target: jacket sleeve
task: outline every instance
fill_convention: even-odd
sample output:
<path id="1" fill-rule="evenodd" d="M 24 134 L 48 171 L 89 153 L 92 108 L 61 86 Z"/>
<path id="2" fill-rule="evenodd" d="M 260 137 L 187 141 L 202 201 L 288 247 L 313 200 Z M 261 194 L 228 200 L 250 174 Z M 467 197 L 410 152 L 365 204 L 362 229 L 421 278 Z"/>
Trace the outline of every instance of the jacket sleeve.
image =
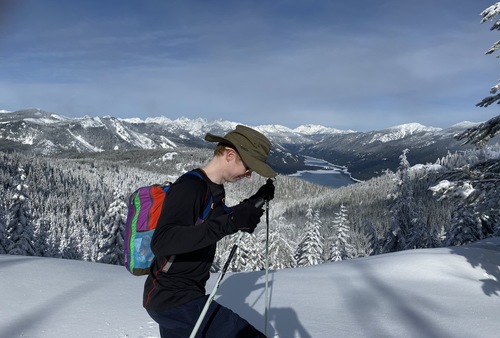
<path id="1" fill-rule="evenodd" d="M 184 177 L 173 185 L 169 190 L 165 198 L 161 214 L 151 242 L 151 248 L 156 257 L 163 257 L 191 252 L 205 247 L 214 244 L 226 235 L 234 233 L 233 226 L 230 216 L 225 212 L 221 206 L 211 211 L 209 217 L 202 223 L 195 225 L 196 222 L 206 204 L 206 196 L 208 188 L 207 183 L 193 176 L 188 177 Z"/>

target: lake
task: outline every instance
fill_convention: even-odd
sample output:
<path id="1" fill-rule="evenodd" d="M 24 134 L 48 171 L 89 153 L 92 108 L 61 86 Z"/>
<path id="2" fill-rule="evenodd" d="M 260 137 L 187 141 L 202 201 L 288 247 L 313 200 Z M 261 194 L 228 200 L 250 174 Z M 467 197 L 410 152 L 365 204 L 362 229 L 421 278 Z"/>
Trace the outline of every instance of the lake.
<path id="1" fill-rule="evenodd" d="M 352 178 L 346 167 L 339 166 L 328 162 L 324 160 L 306 156 L 305 156 L 305 164 L 312 167 L 316 167 L 319 169 L 311 169 L 299 171 L 296 173 L 289 175 L 303 179 L 313 183 L 336 188 L 359 182 Z"/>

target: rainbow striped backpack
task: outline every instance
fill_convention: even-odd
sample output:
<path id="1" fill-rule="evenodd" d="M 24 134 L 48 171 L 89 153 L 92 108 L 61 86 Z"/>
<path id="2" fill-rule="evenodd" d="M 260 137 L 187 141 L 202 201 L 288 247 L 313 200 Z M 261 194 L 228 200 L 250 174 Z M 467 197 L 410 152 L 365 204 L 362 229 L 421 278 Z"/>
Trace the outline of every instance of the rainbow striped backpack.
<path id="1" fill-rule="evenodd" d="M 150 247 L 152 237 L 163 208 L 163 203 L 168 190 L 174 183 L 167 182 L 163 184 L 156 184 L 139 188 L 130 195 L 128 203 L 128 212 L 124 230 L 124 264 L 128 271 L 134 275 L 139 276 L 148 274 L 151 265 L 154 259 L 154 255 Z M 208 188 L 206 197 L 207 203 L 199 219 L 204 220 L 210 212 L 212 207 L 212 197 L 209 190 Z M 205 181 L 201 174 L 195 171 L 190 171 L 185 174 L 194 175 Z M 173 262 L 173 256 L 168 260 Z"/>

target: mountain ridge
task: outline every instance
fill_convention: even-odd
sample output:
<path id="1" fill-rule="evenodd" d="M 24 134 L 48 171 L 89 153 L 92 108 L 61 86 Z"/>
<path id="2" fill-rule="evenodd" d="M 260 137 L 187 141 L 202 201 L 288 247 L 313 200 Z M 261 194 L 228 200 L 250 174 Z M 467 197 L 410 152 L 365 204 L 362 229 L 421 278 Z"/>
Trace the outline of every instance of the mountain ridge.
<path id="1" fill-rule="evenodd" d="M 206 148 L 212 146 L 204 141 L 204 137 L 207 132 L 223 135 L 236 126 L 238 122 L 219 119 L 211 121 L 201 118 L 190 119 L 184 117 L 173 119 L 163 116 L 142 118 L 119 118 L 111 116 L 95 117 L 88 116 L 73 118 L 35 108 L 15 111 L 0 110 L 0 149 L 21 151 L 44 155 L 51 155 L 64 152 L 89 152 L 122 151 L 137 149 L 173 149 L 184 146 L 189 147 Z M 409 160 L 418 163 L 426 164 L 452 151 L 463 150 L 461 144 L 452 136 L 476 124 L 465 121 L 444 129 L 425 126 L 418 123 L 407 123 L 381 130 L 365 132 L 338 129 L 312 124 L 303 125 L 293 129 L 282 125 L 269 125 L 251 126 L 267 136 L 274 143 L 269 162 L 281 173 L 287 174 L 305 168 L 302 154 L 324 159 L 332 163 L 347 167 L 353 176 L 362 179 L 373 177 L 385 169 L 396 170 L 399 156 L 404 149 L 410 149 Z"/>

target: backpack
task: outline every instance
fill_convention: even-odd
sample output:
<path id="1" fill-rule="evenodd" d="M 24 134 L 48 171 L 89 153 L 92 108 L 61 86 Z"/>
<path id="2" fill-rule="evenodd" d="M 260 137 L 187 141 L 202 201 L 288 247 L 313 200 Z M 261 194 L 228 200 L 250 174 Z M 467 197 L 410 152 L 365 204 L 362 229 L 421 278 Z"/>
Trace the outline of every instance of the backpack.
<path id="1" fill-rule="evenodd" d="M 128 271 L 134 275 L 139 276 L 148 274 L 151 265 L 154 259 L 154 255 L 150 247 L 152 237 L 163 208 L 163 203 L 166 195 L 169 189 L 174 183 L 167 182 L 163 184 L 156 184 L 139 188 L 130 195 L 128 203 L 128 212 L 124 230 L 125 235 L 124 240 L 124 264 Z M 212 196 L 207 186 L 206 204 L 200 217 L 201 221 L 207 217 L 212 208 Z M 185 174 L 195 175 L 206 182 L 202 175 L 195 171 L 190 171 Z M 174 256 L 171 256 L 164 272 L 170 267 Z"/>

